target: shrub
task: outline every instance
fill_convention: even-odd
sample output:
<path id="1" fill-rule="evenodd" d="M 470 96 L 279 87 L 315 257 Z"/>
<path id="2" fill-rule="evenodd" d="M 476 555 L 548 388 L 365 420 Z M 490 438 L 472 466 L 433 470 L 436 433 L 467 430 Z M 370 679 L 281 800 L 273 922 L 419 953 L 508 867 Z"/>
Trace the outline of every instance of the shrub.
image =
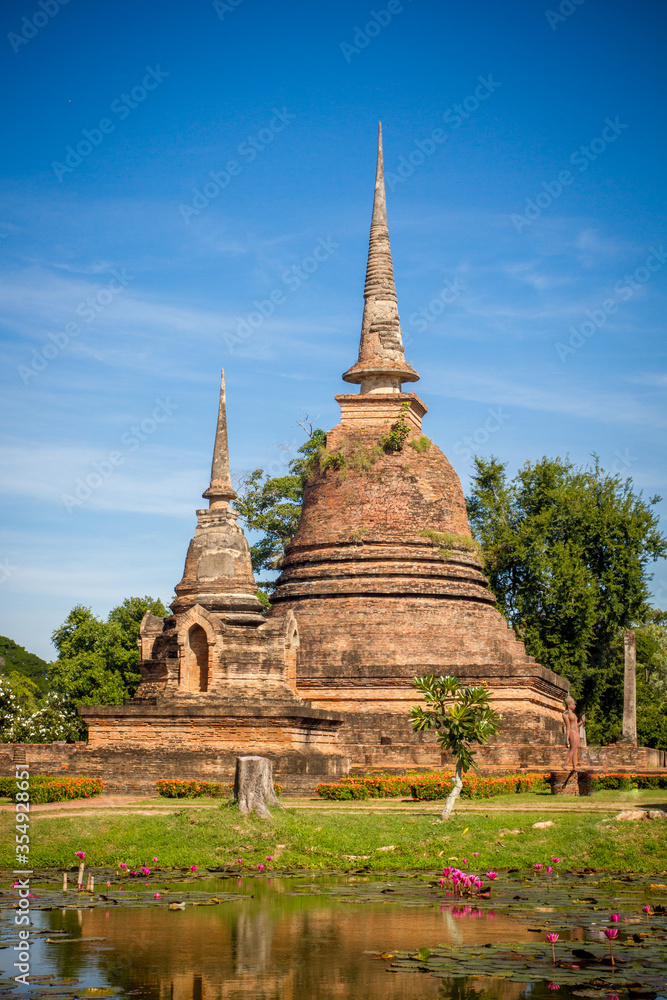
<path id="1" fill-rule="evenodd" d="M 233 797 L 234 784 L 226 783 L 193 780 L 171 779 L 162 779 L 157 782 L 157 793 L 163 797 L 176 798 L 221 797 Z M 274 790 L 277 796 L 283 794 L 283 786 L 274 782 Z"/>
<path id="2" fill-rule="evenodd" d="M 593 790 L 631 790 L 639 788 L 655 789 L 667 788 L 667 774 L 643 774 L 621 773 L 607 773 L 609 774 L 591 775 L 591 782 Z"/>
<path id="3" fill-rule="evenodd" d="M 419 439 L 414 439 L 408 442 L 409 446 L 419 453 L 422 453 L 430 448 L 432 442 L 427 436 L 421 435 Z"/>
<path id="4" fill-rule="evenodd" d="M 463 779 L 461 798 L 479 799 L 515 793 L 541 792 L 548 790 L 548 776 L 543 774 L 529 774 L 486 777 L 468 774 Z M 429 775 L 415 781 L 411 788 L 413 798 L 422 801 L 445 799 L 451 790 L 453 776 Z"/>
<path id="5" fill-rule="evenodd" d="M 403 775 L 384 774 L 347 777 L 334 784 L 322 784 L 317 787 L 317 793 L 320 797 L 331 800 L 343 800 L 393 797 L 411 795 L 414 800 L 428 801 L 446 798 L 451 790 L 453 775 L 439 771 L 425 774 L 414 772 Z M 540 792 L 548 790 L 548 776 L 541 774 L 525 774 L 485 778 L 469 774 L 463 780 L 462 798 L 488 798 L 495 795 L 525 792 Z"/>
<path id="6" fill-rule="evenodd" d="M 102 793 L 105 784 L 101 779 L 87 777 L 34 775 L 29 778 L 29 802 L 34 804 L 72 800 L 91 797 Z M 24 794 L 25 789 L 17 786 L 16 779 L 12 778 L 1 779 L 3 793 L 16 802 L 18 793 Z M 24 786 L 26 782 L 22 781 L 18 784 Z"/>
<path id="7" fill-rule="evenodd" d="M 346 800 L 361 800 L 369 798 L 368 792 L 362 783 L 354 782 L 340 782 L 342 783 L 319 784 L 316 790 L 318 795 L 323 798 L 329 800 L 341 801 Z"/>

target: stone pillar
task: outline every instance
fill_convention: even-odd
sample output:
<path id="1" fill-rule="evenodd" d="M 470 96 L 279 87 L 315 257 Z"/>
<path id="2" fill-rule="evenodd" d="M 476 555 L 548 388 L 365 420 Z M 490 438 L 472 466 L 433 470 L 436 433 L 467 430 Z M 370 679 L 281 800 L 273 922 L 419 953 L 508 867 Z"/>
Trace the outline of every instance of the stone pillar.
<path id="1" fill-rule="evenodd" d="M 636 714 L 636 639 L 634 631 L 629 630 L 624 632 L 624 652 L 625 660 L 624 683 L 624 704 L 622 738 L 624 742 L 637 745 Z"/>

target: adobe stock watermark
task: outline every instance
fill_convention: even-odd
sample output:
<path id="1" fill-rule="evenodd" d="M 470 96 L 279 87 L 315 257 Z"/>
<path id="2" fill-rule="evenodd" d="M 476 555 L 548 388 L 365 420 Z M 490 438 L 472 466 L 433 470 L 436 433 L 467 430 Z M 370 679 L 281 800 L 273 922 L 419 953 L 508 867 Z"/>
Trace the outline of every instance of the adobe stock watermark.
<path id="1" fill-rule="evenodd" d="M 447 279 L 441 290 L 431 299 L 427 305 L 421 307 L 410 315 L 409 322 L 419 333 L 424 333 L 429 324 L 435 321 L 445 311 L 446 307 L 455 303 L 462 293 L 466 290 L 466 286 L 457 278 L 452 281 Z M 411 342 L 413 338 L 404 339 L 404 346 Z"/>
<path id="2" fill-rule="evenodd" d="M 433 155 L 437 148 L 449 138 L 450 133 L 441 128 L 434 128 L 426 138 L 417 141 L 412 151 L 406 156 L 401 155 L 398 161 L 399 165 L 394 172 L 385 172 L 385 181 L 392 192 L 400 184 L 413 175 L 416 169 L 423 165 L 427 158 Z M 442 118 L 452 131 L 459 129 L 502 84 L 494 79 L 489 73 L 486 77 L 478 76 L 478 83 L 473 92 L 467 95 L 462 101 L 447 108 L 442 114 Z"/>
<path id="3" fill-rule="evenodd" d="M 0 562 L 0 584 L 5 583 L 17 570 L 19 568 L 10 564 L 9 558 L 6 558 Z"/>
<path id="4" fill-rule="evenodd" d="M 570 334 L 567 342 L 557 341 L 554 346 L 560 360 L 564 362 L 585 344 L 600 329 L 605 325 L 609 317 L 616 313 L 620 305 L 626 303 L 652 278 L 653 274 L 662 268 L 667 260 L 663 244 L 657 249 L 651 248 L 644 264 L 614 283 L 614 297 L 604 299 L 599 308 L 585 311 L 586 319 L 577 326 L 573 324 L 568 327 Z"/>
<path id="5" fill-rule="evenodd" d="M 209 172 L 209 179 L 200 187 L 193 188 L 193 197 L 190 204 L 179 204 L 178 209 L 185 223 L 189 224 L 192 218 L 198 216 L 231 182 L 232 177 L 238 176 L 243 170 L 244 164 L 235 159 L 230 159 L 223 170 Z M 296 116 L 284 107 L 280 109 L 272 108 L 273 118 L 254 135 L 250 135 L 238 145 L 236 152 L 238 156 L 243 157 L 246 163 L 251 163 Z"/>
<path id="6" fill-rule="evenodd" d="M 91 155 L 94 149 L 99 147 L 107 136 L 115 131 L 117 125 L 110 117 L 102 117 L 93 129 L 85 129 L 81 131 L 82 139 L 77 142 L 76 146 L 68 145 L 65 150 L 64 162 L 52 161 L 51 166 L 57 179 L 61 183 L 66 175 L 72 173 L 84 159 Z M 146 73 L 140 84 L 133 87 L 129 94 L 123 93 L 110 104 L 110 112 L 118 117 L 118 121 L 123 121 L 147 98 L 149 93 L 155 90 L 170 74 L 160 69 L 159 64 L 154 68 L 146 65 Z"/>
<path id="7" fill-rule="evenodd" d="M 220 21 L 224 21 L 226 14 L 233 13 L 235 9 L 243 3 L 243 0 L 213 0 L 212 5 Z"/>
<path id="8" fill-rule="evenodd" d="M 622 452 L 619 448 L 614 451 L 614 458 L 609 471 L 614 475 L 621 475 L 628 471 L 638 461 L 637 457 L 631 454 L 630 449 L 626 448 Z"/>
<path id="9" fill-rule="evenodd" d="M 486 419 L 469 435 L 465 435 L 454 444 L 453 451 L 460 457 L 468 461 L 472 459 L 478 450 L 482 446 L 509 421 L 511 415 L 501 407 L 488 407 Z"/>
<path id="10" fill-rule="evenodd" d="M 157 398 L 152 413 L 123 433 L 120 439 L 122 449 L 112 451 L 103 459 L 92 462 L 92 471 L 83 476 L 77 478 L 71 493 L 61 493 L 61 500 L 69 514 L 83 505 L 103 483 L 109 480 L 119 466 L 123 465 L 127 456 L 138 450 L 145 441 L 156 432 L 159 426 L 167 421 L 178 407 L 168 397 L 164 400 Z"/>
<path id="11" fill-rule="evenodd" d="M 71 341 L 85 331 L 85 327 L 74 321 L 67 322 L 62 331 L 48 334 L 48 342 L 39 350 L 31 348 L 32 360 L 28 365 L 17 365 L 17 372 L 25 385 L 48 367 L 48 364 L 69 347 Z M 128 283 L 134 279 L 123 266 L 120 271 L 114 269 L 110 272 L 113 276 L 105 286 L 79 303 L 73 311 L 87 324 L 92 323 L 113 302 L 115 297 L 127 287 Z"/>
<path id="12" fill-rule="evenodd" d="M 524 214 L 512 213 L 511 220 L 518 233 L 535 222 L 562 194 L 564 190 L 574 182 L 576 174 L 567 168 L 558 172 L 557 178 L 542 182 L 542 191 L 538 192 L 534 198 L 526 198 Z M 629 126 L 621 122 L 617 115 L 614 119 L 606 118 L 601 134 L 593 139 L 586 145 L 580 146 L 570 154 L 568 161 L 572 167 L 576 167 L 579 173 L 586 171 Z"/>
<path id="13" fill-rule="evenodd" d="M 23 17 L 21 23 L 20 34 L 10 32 L 7 36 L 9 43 L 15 53 L 19 52 L 21 48 L 36 36 L 59 12 L 61 7 L 67 5 L 71 0 L 38 0 L 37 8 L 32 15 Z"/>
<path id="14" fill-rule="evenodd" d="M 367 48 L 371 41 L 381 33 L 392 21 L 394 17 L 403 12 L 405 8 L 401 0 L 389 0 L 385 8 L 378 10 L 370 10 L 369 15 L 369 20 L 363 27 L 355 26 L 353 39 L 352 43 L 344 42 L 339 43 L 339 47 L 346 62 L 350 64 L 354 55 L 358 55 Z"/>
<path id="15" fill-rule="evenodd" d="M 223 340 L 232 353 L 235 347 L 249 339 L 275 311 L 277 307 L 283 305 L 287 300 L 287 296 L 280 285 L 271 291 L 266 299 L 253 301 L 254 310 L 250 312 L 244 317 L 237 317 L 237 326 L 235 332 L 223 334 Z M 299 265 L 293 265 L 281 275 L 282 284 L 291 292 L 297 291 L 318 269 L 322 263 L 329 259 L 340 246 L 330 235 L 327 239 L 319 238 L 310 254 L 303 258 Z"/>
<path id="16" fill-rule="evenodd" d="M 557 11 L 549 9 L 545 10 L 545 16 L 552 31 L 555 31 L 558 25 L 565 22 L 586 0 L 562 0 Z"/>
<path id="17" fill-rule="evenodd" d="M 31 954 L 30 925 L 31 919 L 29 899 L 34 897 L 30 890 L 30 875 L 34 874 L 30 868 L 30 776 L 28 764 L 15 765 L 16 798 L 15 837 L 15 855 L 17 868 L 12 873 L 20 877 L 11 885 L 18 890 L 18 902 L 14 919 L 14 924 L 21 929 L 17 932 L 18 944 L 13 946 L 14 957 L 18 960 L 13 963 L 13 967 L 17 970 L 18 974 L 14 976 L 15 981 L 25 986 L 29 985 L 30 965 Z"/>

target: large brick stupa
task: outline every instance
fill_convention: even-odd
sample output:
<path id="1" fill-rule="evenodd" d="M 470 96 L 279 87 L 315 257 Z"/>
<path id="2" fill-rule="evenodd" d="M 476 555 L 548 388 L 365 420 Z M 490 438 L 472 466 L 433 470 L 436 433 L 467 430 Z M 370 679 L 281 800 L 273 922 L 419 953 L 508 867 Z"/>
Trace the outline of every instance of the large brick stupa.
<path id="1" fill-rule="evenodd" d="M 359 387 L 359 393 L 335 396 L 341 408 L 341 422 L 327 434 L 327 443 L 305 492 L 302 514 L 296 535 L 287 547 L 273 601 L 273 620 L 293 615 L 299 631 L 296 671 L 297 691 L 316 708 L 331 710 L 346 719 L 338 737 L 354 765 L 391 767 L 440 764 L 440 752 L 432 737 L 414 736 L 408 723 L 408 710 L 417 698 L 411 680 L 423 673 L 454 674 L 464 683 L 489 685 L 495 708 L 503 714 L 503 729 L 496 742 L 479 757 L 489 766 L 543 766 L 563 755 L 562 713 L 570 682 L 534 661 L 500 614 L 484 574 L 481 556 L 471 535 L 460 480 L 444 453 L 423 434 L 422 420 L 428 409 L 416 393 L 403 391 L 403 385 L 420 379 L 404 356 L 388 231 L 380 129 L 359 357 L 342 379 Z"/>

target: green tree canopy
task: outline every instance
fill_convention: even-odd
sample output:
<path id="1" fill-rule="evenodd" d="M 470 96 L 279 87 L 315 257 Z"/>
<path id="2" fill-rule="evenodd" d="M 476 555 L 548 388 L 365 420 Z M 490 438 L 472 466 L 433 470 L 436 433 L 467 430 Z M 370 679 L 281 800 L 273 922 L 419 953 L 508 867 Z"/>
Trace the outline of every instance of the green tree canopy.
<path id="1" fill-rule="evenodd" d="M 48 663 L 38 656 L 29 652 L 23 647 L 7 637 L 0 636 L 0 674 L 7 676 L 15 674 L 20 675 L 35 685 L 41 694 L 45 694 L 47 690 L 47 681 Z"/>
<path id="2" fill-rule="evenodd" d="M 467 501 L 470 524 L 484 552 L 487 573 L 500 609 L 538 661 L 570 679 L 579 707 L 594 714 L 589 719 L 595 738 L 613 737 L 610 726 L 617 726 L 620 704 L 622 713 L 622 630 L 650 621 L 649 563 L 667 555 L 667 541 L 658 529 L 658 517 L 652 508 L 661 498 L 645 499 L 633 489 L 632 481 L 605 472 L 596 457 L 586 468 L 558 458 L 526 463 L 510 481 L 504 465 L 493 458 L 476 458 L 471 493 Z"/>
<path id="3" fill-rule="evenodd" d="M 49 680 L 52 690 L 69 696 L 75 705 L 88 704 L 119 704 L 133 695 L 140 680 L 138 669 L 139 654 L 138 643 L 140 622 L 147 611 L 161 617 L 166 616 L 167 612 L 162 602 L 147 596 L 142 598 L 128 598 L 110 612 L 106 622 L 96 617 L 89 608 L 79 605 L 74 607 L 61 626 L 54 631 L 52 639 L 59 655 L 49 670 Z"/>

